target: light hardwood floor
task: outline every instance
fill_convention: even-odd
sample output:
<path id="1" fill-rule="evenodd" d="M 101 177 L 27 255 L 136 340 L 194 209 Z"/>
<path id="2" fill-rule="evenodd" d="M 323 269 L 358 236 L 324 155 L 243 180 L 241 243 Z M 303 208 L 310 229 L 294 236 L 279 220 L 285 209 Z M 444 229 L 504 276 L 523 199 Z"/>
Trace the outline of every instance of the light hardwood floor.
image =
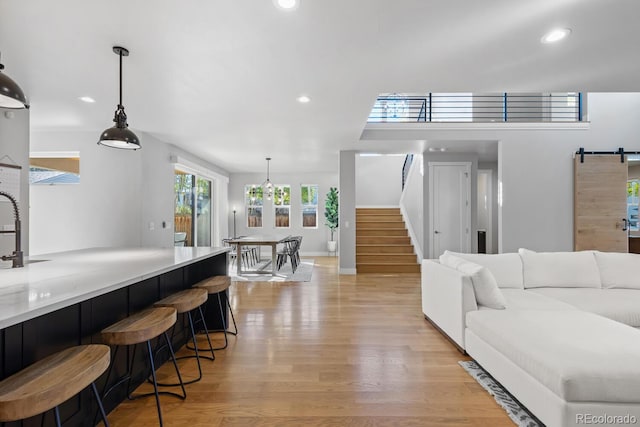
<path id="1" fill-rule="evenodd" d="M 229 348 L 216 352 L 216 361 L 203 361 L 204 377 L 201 382 L 187 386 L 188 397 L 185 401 L 161 396 L 165 426 L 327 426 L 492 426 L 513 426 L 505 412 L 456 362 L 465 358 L 424 319 L 421 311 L 420 274 L 338 276 L 337 258 L 316 257 L 312 281 L 297 283 L 244 282 L 232 284 L 230 296 L 240 331 L 238 337 L 230 337 Z M 158 425 L 154 399 L 148 398 L 123 403 L 108 416 L 113 427 Z M 187 379 L 196 375 L 195 360 L 180 360 L 181 370 Z M 169 374 L 173 368 L 166 363 L 159 371 Z M 219 333 L 215 343 L 220 343 Z"/>

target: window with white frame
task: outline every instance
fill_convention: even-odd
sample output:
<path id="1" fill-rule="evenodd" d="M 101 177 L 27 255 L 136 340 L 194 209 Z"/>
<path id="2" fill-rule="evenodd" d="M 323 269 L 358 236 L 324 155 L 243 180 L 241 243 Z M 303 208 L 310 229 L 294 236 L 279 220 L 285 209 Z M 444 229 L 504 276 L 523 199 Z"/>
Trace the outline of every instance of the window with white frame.
<path id="1" fill-rule="evenodd" d="M 263 208 L 263 189 L 261 185 L 245 185 L 245 202 L 247 222 L 247 228 L 262 228 Z"/>
<path id="2" fill-rule="evenodd" d="M 290 205 L 291 187 L 288 185 L 276 185 L 274 188 L 273 203 L 274 208 L 275 228 L 290 228 Z"/>
<path id="3" fill-rule="evenodd" d="M 318 185 L 302 185 L 301 190 L 302 220 L 303 228 L 317 228 L 318 224 L 317 220 L 318 214 Z"/>

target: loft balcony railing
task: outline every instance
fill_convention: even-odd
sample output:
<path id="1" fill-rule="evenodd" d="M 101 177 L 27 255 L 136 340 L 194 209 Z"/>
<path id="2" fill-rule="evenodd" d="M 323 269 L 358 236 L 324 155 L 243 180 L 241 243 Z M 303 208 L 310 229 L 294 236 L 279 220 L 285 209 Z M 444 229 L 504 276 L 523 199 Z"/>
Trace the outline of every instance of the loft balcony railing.
<path id="1" fill-rule="evenodd" d="M 430 93 L 425 95 L 392 94 L 379 96 L 372 109 L 368 119 L 368 123 L 404 123 L 437 122 L 471 123 L 476 122 L 581 122 L 583 117 L 583 98 L 581 93 L 512 93 L 490 94 L 456 93 Z"/>

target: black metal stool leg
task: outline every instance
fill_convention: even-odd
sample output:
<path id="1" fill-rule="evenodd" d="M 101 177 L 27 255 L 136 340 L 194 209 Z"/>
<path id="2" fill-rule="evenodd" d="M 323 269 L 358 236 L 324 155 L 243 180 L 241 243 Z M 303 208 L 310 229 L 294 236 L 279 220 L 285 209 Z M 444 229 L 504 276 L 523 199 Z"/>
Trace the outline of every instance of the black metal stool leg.
<path id="1" fill-rule="evenodd" d="M 94 381 L 93 383 L 92 381 L 91 386 L 93 393 L 98 405 L 105 427 L 109 427 L 109 425 L 104 407 L 96 386 Z"/>
<path id="2" fill-rule="evenodd" d="M 55 406 L 54 411 L 56 426 L 58 427 L 62 427 L 61 421 L 60 418 L 59 407 L 57 406 Z"/>
<path id="3" fill-rule="evenodd" d="M 163 423 L 161 410 L 159 394 L 157 381 L 154 361 L 150 340 L 147 340 L 147 347 L 153 380 L 154 392 L 155 394 L 157 410 L 158 414 L 160 427 L 162 427 Z"/>
<path id="4" fill-rule="evenodd" d="M 224 313 L 221 300 L 220 293 L 217 294 L 218 303 L 221 315 L 221 319 L 223 327 L 222 332 L 224 333 L 224 337 L 225 343 L 223 347 L 216 348 L 213 350 L 219 350 L 226 349 L 228 345 L 227 330 Z"/>
<path id="5" fill-rule="evenodd" d="M 166 341 L 170 352 L 172 361 L 176 371 L 180 384 L 183 394 L 183 396 L 177 395 L 179 397 L 184 400 L 186 397 L 186 392 L 182 378 L 178 367 L 177 362 L 173 348 L 172 344 L 169 340 L 167 332 L 165 331 L 163 335 L 164 335 Z"/>
<path id="6" fill-rule="evenodd" d="M 203 330 L 208 342 L 209 346 L 209 350 L 203 350 L 211 353 L 211 356 L 207 356 L 201 355 L 200 357 L 208 360 L 215 361 L 215 357 L 214 350 L 215 350 L 212 345 L 205 319 L 202 310 L 202 306 L 199 306 L 198 309 L 200 316 L 199 322 L 202 323 Z M 194 342 L 194 347 L 190 347 L 188 343 L 185 347 L 190 350 L 195 350 L 195 340 Z M 183 356 L 183 358 L 190 357 L 195 357 L 193 356 Z M 194 322 L 194 326 L 195 325 L 198 321 Z"/>
<path id="7" fill-rule="evenodd" d="M 194 346 L 193 348 L 187 346 L 186 348 L 195 350 L 195 355 L 191 355 L 176 357 L 176 360 L 191 358 L 196 358 L 199 374 L 197 378 L 192 380 L 184 381 L 183 382 L 184 385 L 192 384 L 201 380 L 202 378 L 202 371 L 200 359 L 204 358 L 212 360 L 215 360 L 215 355 L 212 359 L 207 356 L 201 355 L 197 346 L 197 340 L 193 318 L 191 312 L 187 312 L 189 323 L 191 335 L 191 339 Z M 163 386 L 178 386 L 181 384 L 179 383 L 168 384 L 164 383 L 158 383 L 158 385 Z M 213 354 L 212 346 L 207 333 L 207 339 L 209 340 L 209 344 L 210 350 Z M 206 330 L 206 323 L 204 323 L 204 318 L 201 319 Z"/>
<path id="8" fill-rule="evenodd" d="M 224 292 L 223 297 L 225 298 L 226 302 L 226 306 L 228 306 L 231 316 L 235 331 L 228 331 L 226 332 L 234 336 L 238 334 L 238 330 L 233 311 L 231 307 L 231 305 L 227 295 Z"/>
<path id="9" fill-rule="evenodd" d="M 202 306 L 199 306 L 198 309 L 203 326 L 209 346 L 209 350 L 211 353 L 211 358 L 205 356 L 201 356 L 211 360 L 215 360 L 214 348 L 213 348 L 211 340 L 208 331 L 204 316 L 202 309 Z"/>

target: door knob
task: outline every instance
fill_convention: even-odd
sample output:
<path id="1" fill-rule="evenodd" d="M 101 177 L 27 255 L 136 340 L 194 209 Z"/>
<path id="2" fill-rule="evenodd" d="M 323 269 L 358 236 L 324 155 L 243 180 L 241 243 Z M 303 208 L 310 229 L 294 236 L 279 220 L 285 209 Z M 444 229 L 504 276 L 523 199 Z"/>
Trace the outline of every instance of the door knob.
<path id="1" fill-rule="evenodd" d="M 434 234 L 440 234 L 440 232 L 436 230 L 435 229 Z"/>

